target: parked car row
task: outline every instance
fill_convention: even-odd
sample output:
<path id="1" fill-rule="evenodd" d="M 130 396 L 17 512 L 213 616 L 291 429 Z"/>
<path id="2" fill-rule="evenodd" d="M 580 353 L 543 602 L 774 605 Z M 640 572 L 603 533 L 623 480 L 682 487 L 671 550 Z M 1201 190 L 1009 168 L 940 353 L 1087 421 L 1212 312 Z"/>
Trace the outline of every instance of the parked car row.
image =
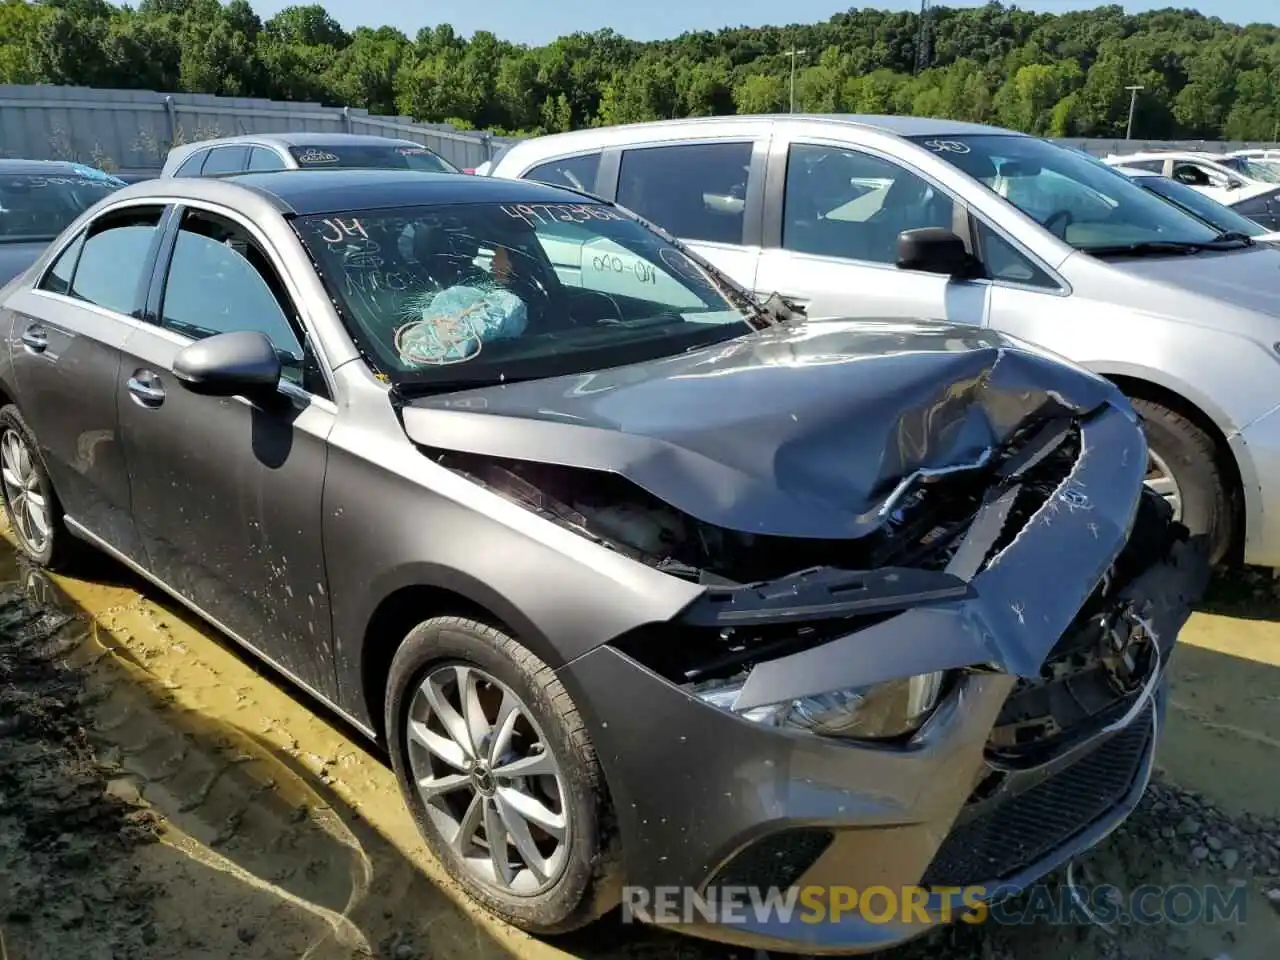
<path id="1" fill-rule="evenodd" d="M 0 494 L 21 549 L 42 565 L 70 565 L 86 543 L 113 556 L 194 610 L 388 750 L 407 805 L 438 861 L 475 901 L 524 930 L 549 935 L 580 927 L 617 905 L 623 887 L 853 886 L 924 887 L 927 914 L 888 925 L 850 910 L 824 924 L 696 913 L 677 925 L 687 933 L 764 949 L 864 952 L 910 939 L 965 908 L 960 889 L 1020 890 L 1094 846 L 1126 818 L 1144 792 L 1168 700 L 1168 657 L 1238 519 L 1252 557 L 1280 556 L 1275 520 L 1277 431 L 1266 279 L 1280 252 L 1211 222 L 1102 164 L 1030 137 L 938 120 L 764 117 L 647 125 L 543 138 L 513 146 L 483 175 L 348 166 L 342 146 L 277 137 L 298 167 L 265 171 L 212 172 L 229 141 L 183 147 L 162 178 L 114 188 L 73 218 L 0 295 Z M 294 150 L 334 154 L 314 170 Z M 1252 301 L 1232 284 L 1252 276 Z"/>
<path id="2" fill-rule="evenodd" d="M 1280 231 L 1280 168 L 1268 160 L 1241 155 L 1212 155 L 1189 152 L 1158 152 L 1108 156 L 1107 162 L 1126 172 L 1142 171 L 1161 175 L 1191 187 L 1240 214 L 1255 221 L 1271 232 Z"/>

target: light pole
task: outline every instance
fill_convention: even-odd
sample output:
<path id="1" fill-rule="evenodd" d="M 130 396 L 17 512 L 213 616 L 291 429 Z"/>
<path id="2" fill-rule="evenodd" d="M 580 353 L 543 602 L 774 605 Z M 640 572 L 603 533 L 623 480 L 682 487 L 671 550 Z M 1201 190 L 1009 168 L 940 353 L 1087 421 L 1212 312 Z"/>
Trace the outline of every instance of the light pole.
<path id="1" fill-rule="evenodd" d="M 794 114 L 795 110 L 795 93 L 796 63 L 797 57 L 806 53 L 805 49 L 793 49 L 786 54 L 790 59 L 790 112 Z"/>
<path id="2" fill-rule="evenodd" d="M 1131 99 L 1128 117 L 1126 140 L 1131 140 L 1134 116 L 1136 104 L 1136 93 L 1146 88 L 1141 85 L 1128 85 L 1125 89 L 1131 92 Z"/>

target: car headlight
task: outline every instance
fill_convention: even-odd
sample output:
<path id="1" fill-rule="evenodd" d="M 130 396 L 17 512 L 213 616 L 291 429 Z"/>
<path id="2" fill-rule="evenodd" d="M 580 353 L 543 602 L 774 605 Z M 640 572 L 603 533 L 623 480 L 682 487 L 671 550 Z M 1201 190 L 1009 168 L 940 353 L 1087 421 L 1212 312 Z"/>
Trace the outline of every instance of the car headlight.
<path id="1" fill-rule="evenodd" d="M 864 740 L 894 739 L 917 731 L 937 705 L 943 688 L 944 674 L 936 671 L 858 688 L 847 688 L 805 698 L 790 700 L 739 711 L 734 707 L 746 678 L 732 681 L 710 681 L 695 685 L 691 692 L 706 703 L 762 725 L 803 731 L 822 736 Z"/>

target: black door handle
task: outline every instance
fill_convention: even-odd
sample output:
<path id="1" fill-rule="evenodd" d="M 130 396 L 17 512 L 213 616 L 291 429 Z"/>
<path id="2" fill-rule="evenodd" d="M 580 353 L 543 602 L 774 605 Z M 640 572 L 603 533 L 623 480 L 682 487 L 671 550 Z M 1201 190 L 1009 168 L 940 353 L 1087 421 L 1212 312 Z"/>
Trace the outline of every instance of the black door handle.
<path id="1" fill-rule="evenodd" d="M 25 329 L 21 335 L 21 340 L 25 347 L 36 353 L 43 353 L 48 348 L 48 339 L 46 330 L 38 324 L 32 324 Z"/>
<path id="2" fill-rule="evenodd" d="M 134 401 L 142 406 L 150 408 L 157 407 L 163 403 L 166 394 L 158 375 L 151 370 L 137 370 L 134 375 L 128 379 L 126 385 L 131 394 Z"/>

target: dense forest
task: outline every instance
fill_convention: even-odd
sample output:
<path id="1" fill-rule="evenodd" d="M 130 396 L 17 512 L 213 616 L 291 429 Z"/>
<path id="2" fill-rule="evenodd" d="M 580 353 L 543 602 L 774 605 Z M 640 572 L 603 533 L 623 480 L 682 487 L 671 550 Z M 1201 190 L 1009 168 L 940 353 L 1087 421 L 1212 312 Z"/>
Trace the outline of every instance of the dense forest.
<path id="1" fill-rule="evenodd" d="M 790 50 L 799 49 L 795 88 L 798 110 L 922 114 L 993 123 L 1051 136 L 1123 136 L 1129 108 L 1128 84 L 1141 84 L 1134 137 L 1280 140 L 1280 26 L 1238 26 L 1185 9 L 1127 15 L 1118 4 L 1060 15 L 1032 13 L 998 3 L 966 9 L 935 8 L 923 31 L 918 14 L 853 8 L 819 24 L 686 33 L 672 40 L 640 43 L 607 31 L 566 35 L 543 47 L 518 46 L 484 30 L 464 39 L 448 25 L 424 26 L 413 39 L 390 27 L 362 27 L 348 33 L 317 4 L 290 7 L 263 22 L 245 0 L 141 0 L 136 9 L 96 0 L 0 0 L 0 82 L 67 84 L 316 101 L 500 132 L 535 133 L 664 117 L 786 110 L 790 99 Z"/>

